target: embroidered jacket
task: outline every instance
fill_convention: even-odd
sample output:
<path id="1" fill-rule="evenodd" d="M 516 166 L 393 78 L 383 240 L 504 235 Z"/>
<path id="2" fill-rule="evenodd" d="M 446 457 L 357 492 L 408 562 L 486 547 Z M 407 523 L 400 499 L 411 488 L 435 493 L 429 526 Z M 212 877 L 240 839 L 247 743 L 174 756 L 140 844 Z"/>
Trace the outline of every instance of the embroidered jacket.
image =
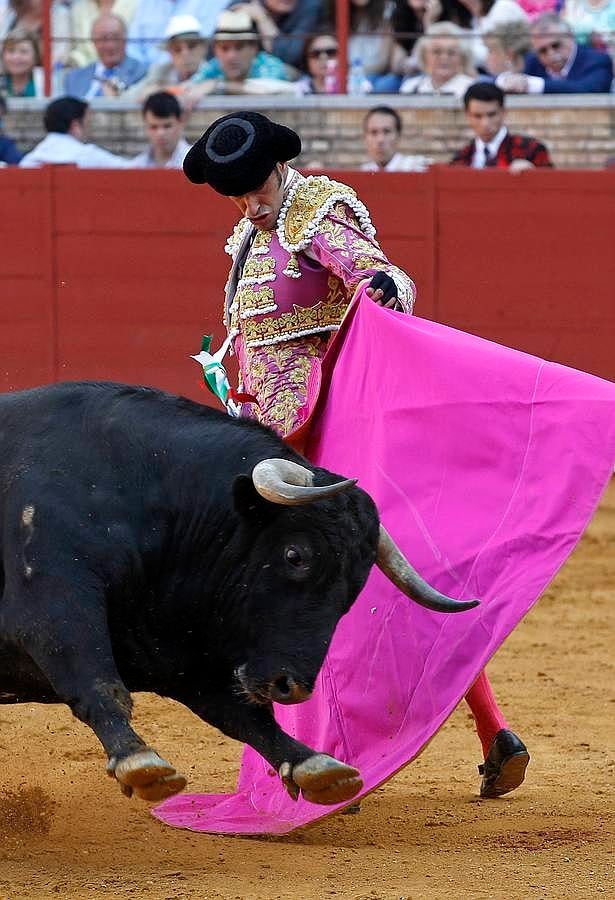
<path id="1" fill-rule="evenodd" d="M 547 148 L 532 137 L 508 133 L 499 146 L 494 165 L 501 168 L 508 168 L 513 160 L 520 159 L 525 159 L 531 162 L 535 167 L 553 167 Z M 471 166 L 475 150 L 475 142 L 471 141 L 455 154 L 450 164 L 457 166 Z"/>
<path id="2" fill-rule="evenodd" d="M 367 210 L 350 187 L 323 176 L 303 176 L 294 172 L 275 230 L 269 231 L 256 230 L 247 218 L 242 219 L 235 228 L 225 248 L 234 261 L 228 280 L 225 322 L 232 338 L 241 334 L 246 347 L 258 347 L 338 329 L 352 295 L 362 280 L 369 279 L 378 271 L 384 271 L 394 279 L 398 289 L 398 298 L 405 311 L 411 313 L 415 296 L 414 284 L 404 272 L 389 262 L 375 239 L 375 231 Z"/>

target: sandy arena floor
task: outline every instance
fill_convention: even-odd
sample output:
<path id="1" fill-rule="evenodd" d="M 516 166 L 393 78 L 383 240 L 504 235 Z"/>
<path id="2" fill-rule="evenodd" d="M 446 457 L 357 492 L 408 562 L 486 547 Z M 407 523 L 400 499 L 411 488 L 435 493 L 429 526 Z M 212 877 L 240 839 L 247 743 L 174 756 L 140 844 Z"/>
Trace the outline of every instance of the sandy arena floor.
<path id="1" fill-rule="evenodd" d="M 477 795 L 480 752 L 466 708 L 460 707 L 418 761 L 365 801 L 359 816 L 337 816 L 286 838 L 272 840 L 214 837 L 171 829 L 152 819 L 144 803 L 125 799 L 105 773 L 102 751 L 90 731 L 72 719 L 66 707 L 0 707 L 0 900 L 55 898 L 106 898 L 159 900 L 352 898 L 356 900 L 388 900 L 436 898 L 615 898 L 614 846 L 615 709 L 613 640 L 615 633 L 615 480 L 585 537 L 550 589 L 500 652 L 488 670 L 512 726 L 524 737 L 532 755 L 527 781 L 517 792 L 498 801 L 481 801 Z M 137 727 L 189 777 L 191 790 L 229 790 L 234 784 L 240 749 L 175 704 L 144 695 L 137 699 Z"/>

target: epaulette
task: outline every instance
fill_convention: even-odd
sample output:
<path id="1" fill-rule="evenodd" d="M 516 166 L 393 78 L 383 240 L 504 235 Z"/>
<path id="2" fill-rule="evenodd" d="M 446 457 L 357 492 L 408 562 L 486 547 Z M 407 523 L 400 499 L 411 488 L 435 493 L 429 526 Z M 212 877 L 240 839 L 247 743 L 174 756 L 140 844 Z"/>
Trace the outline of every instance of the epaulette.
<path id="1" fill-rule="evenodd" d="M 371 239 L 376 235 L 366 206 L 358 199 L 354 190 L 349 186 L 331 179 L 323 175 L 299 179 L 290 189 L 281 208 L 277 226 L 277 233 L 280 243 L 289 253 L 294 254 L 308 247 L 322 220 L 337 202 L 344 202 L 355 212 L 365 235 Z"/>

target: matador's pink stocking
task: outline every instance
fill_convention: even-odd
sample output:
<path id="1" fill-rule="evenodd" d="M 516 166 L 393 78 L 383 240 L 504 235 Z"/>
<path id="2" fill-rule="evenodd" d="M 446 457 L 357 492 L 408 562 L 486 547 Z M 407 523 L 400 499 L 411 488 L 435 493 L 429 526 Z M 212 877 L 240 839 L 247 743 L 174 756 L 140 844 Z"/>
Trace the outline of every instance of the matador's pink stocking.
<path id="1" fill-rule="evenodd" d="M 499 708 L 485 670 L 483 670 L 465 696 L 476 723 L 477 732 L 482 745 L 484 756 L 486 757 L 494 737 L 499 730 L 509 728 L 506 720 Z"/>

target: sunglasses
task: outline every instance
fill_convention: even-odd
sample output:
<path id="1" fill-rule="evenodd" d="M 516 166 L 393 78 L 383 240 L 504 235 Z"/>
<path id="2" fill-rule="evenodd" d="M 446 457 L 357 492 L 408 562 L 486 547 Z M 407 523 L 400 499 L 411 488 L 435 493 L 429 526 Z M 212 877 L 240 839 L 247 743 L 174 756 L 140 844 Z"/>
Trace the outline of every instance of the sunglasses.
<path id="1" fill-rule="evenodd" d="M 562 47 L 562 40 L 555 40 L 536 49 L 537 56 L 544 56 L 551 51 L 559 51 Z"/>
<path id="2" fill-rule="evenodd" d="M 308 58 L 312 59 L 316 59 L 324 55 L 325 56 L 330 59 L 332 59 L 336 57 L 338 53 L 338 48 L 333 48 L 329 48 L 313 49 L 308 52 Z"/>

